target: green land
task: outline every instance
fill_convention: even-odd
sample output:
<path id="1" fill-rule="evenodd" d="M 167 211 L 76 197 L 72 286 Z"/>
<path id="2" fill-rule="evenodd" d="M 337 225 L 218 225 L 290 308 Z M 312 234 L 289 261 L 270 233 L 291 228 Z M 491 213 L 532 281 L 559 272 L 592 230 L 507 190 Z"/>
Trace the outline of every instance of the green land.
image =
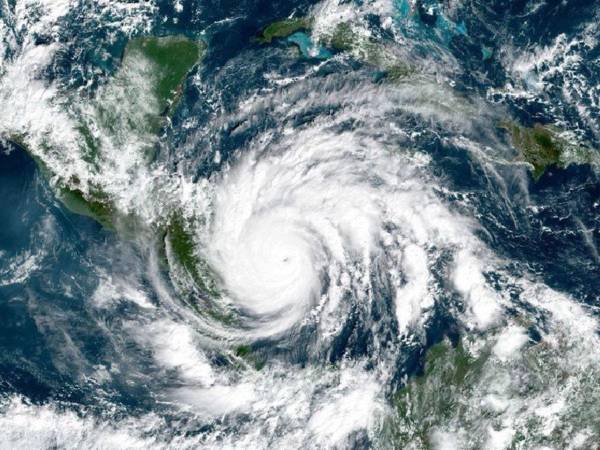
<path id="1" fill-rule="evenodd" d="M 595 150 L 585 143 L 573 142 L 561 136 L 560 131 L 554 127 L 537 123 L 532 127 L 525 127 L 511 121 L 504 121 L 499 124 L 499 128 L 507 130 L 513 147 L 518 150 L 521 158 L 532 166 L 532 175 L 535 181 L 539 180 L 548 168 L 552 166 L 563 168 L 572 163 L 581 164 L 599 164 L 599 155 Z"/>
<path id="2" fill-rule="evenodd" d="M 383 77 L 392 82 L 398 82 L 414 73 L 414 69 L 404 61 L 389 47 L 385 43 L 375 39 L 362 36 L 352 29 L 351 23 L 344 22 L 337 25 L 327 42 L 327 46 L 339 52 L 348 52 L 358 60 L 375 68 L 383 73 Z"/>
<path id="3" fill-rule="evenodd" d="M 115 211 L 110 200 L 99 192 L 91 195 L 86 195 L 80 190 L 63 187 L 59 189 L 58 197 L 65 206 L 73 213 L 86 216 L 94 219 L 104 227 L 108 229 L 114 229 Z"/>
<path id="4" fill-rule="evenodd" d="M 348 21 L 337 25 L 331 35 L 327 37 L 323 45 L 328 48 L 338 52 L 347 52 L 360 61 L 375 68 L 382 73 L 382 77 L 392 82 L 398 82 L 414 73 L 414 69 L 399 57 L 391 48 L 381 41 L 363 36 L 356 32 Z M 311 19 L 307 17 L 281 20 L 273 23 L 265 28 L 258 39 L 260 43 L 267 44 L 271 43 L 273 39 L 286 37 L 298 31 L 311 29 L 312 23 Z"/>
<path id="5" fill-rule="evenodd" d="M 174 214 L 169 222 L 166 231 L 166 239 L 171 250 L 171 254 L 179 265 L 183 268 L 201 290 L 215 294 L 213 287 L 209 286 L 207 278 L 203 275 L 204 271 L 202 270 L 206 264 L 197 256 L 196 246 L 192 232 L 188 227 L 188 221 L 182 216 L 178 214 Z"/>
<path id="6" fill-rule="evenodd" d="M 122 142 L 127 143 L 132 136 L 150 147 L 166 123 L 166 118 L 171 114 L 181 95 L 183 84 L 190 71 L 202 59 L 206 44 L 180 36 L 158 37 L 151 36 L 133 39 L 126 45 L 120 67 L 94 99 L 94 115 L 78 128 L 82 136 L 82 153 L 93 168 L 102 156 L 103 149 L 101 137 L 107 138 L 118 144 Z M 218 295 L 207 265 L 197 254 L 190 222 L 179 213 L 173 212 L 165 225 L 154 230 L 158 236 L 163 236 L 161 254 L 166 258 L 168 245 L 170 261 L 165 260 L 169 266 L 173 263 L 182 270 L 199 290 L 212 296 Z M 123 218 L 108 195 L 97 189 L 87 193 L 72 187 L 72 183 L 64 183 L 59 190 L 59 197 L 71 211 L 94 219 L 106 228 L 119 231 L 128 234 L 127 230 L 122 229 Z M 135 218 L 127 217 L 126 223 L 135 230 Z M 100 130 L 100 137 L 93 136 L 92 129 Z"/>
<path id="7" fill-rule="evenodd" d="M 500 127 L 506 129 L 510 135 L 512 145 L 518 150 L 525 161 L 532 165 L 533 169 L 532 175 L 536 181 L 541 177 L 548 167 L 553 166 L 562 166 L 561 155 L 565 146 L 565 142 L 556 135 L 555 132 L 540 124 L 536 124 L 530 128 L 521 126 L 513 122 L 503 122 Z"/>
<path id="8" fill-rule="evenodd" d="M 166 115 L 171 112 L 179 99 L 186 76 L 201 58 L 206 44 L 180 36 L 159 37 L 151 36 L 135 38 L 128 43 L 125 49 L 120 67 L 95 100 L 95 114 L 87 119 L 89 123 L 81 123 L 77 128 L 81 135 L 81 150 L 83 157 L 95 170 L 99 170 L 98 161 L 102 156 L 102 140 L 90 130 L 98 129 L 102 135 L 114 140 L 117 144 L 133 135 L 139 135 L 141 141 L 146 135 L 150 143 L 164 125 Z M 117 211 L 108 195 L 98 189 L 85 193 L 81 190 L 71 187 L 72 183 L 64 182 L 59 189 L 59 197 L 71 211 L 91 217 L 107 228 L 113 228 L 116 224 Z"/>
<path id="9" fill-rule="evenodd" d="M 120 67 L 106 86 L 101 89 L 95 101 L 96 114 L 94 118 L 96 126 L 100 127 L 110 135 L 117 137 L 134 133 L 156 135 L 164 124 L 165 116 L 171 113 L 179 99 L 186 76 L 203 55 L 206 44 L 180 36 L 158 37 L 151 36 L 133 39 L 126 46 Z"/>
<path id="10" fill-rule="evenodd" d="M 251 365 L 256 370 L 261 370 L 265 365 L 265 360 L 254 353 L 252 348 L 248 345 L 238 345 L 234 350 L 234 355 L 238 358 L 243 359 L 246 363 Z"/>
<path id="11" fill-rule="evenodd" d="M 178 98 L 185 78 L 192 68 L 200 59 L 205 49 L 204 43 L 200 41 L 195 41 L 182 36 L 171 36 L 167 37 L 143 37 L 131 40 L 124 51 L 123 65 L 127 67 L 129 58 L 144 58 L 152 62 L 156 69 L 152 90 L 158 101 L 159 112 L 164 113 Z"/>
<path id="12" fill-rule="evenodd" d="M 471 356 L 460 340 L 455 346 L 447 339 L 429 348 L 425 356 L 424 368 L 422 373 L 408 381 L 407 385 L 395 395 L 394 401 L 398 415 L 402 420 L 403 426 L 391 425 L 386 431 L 396 443 L 407 445 L 411 443 L 419 442 L 429 449 L 429 440 L 430 430 L 441 423 L 460 417 L 464 412 L 458 399 L 468 395 L 473 381 L 478 379 L 489 354 L 485 353 L 477 357 Z"/>
<path id="13" fill-rule="evenodd" d="M 103 155 L 103 143 L 109 142 L 118 145 L 132 136 L 151 145 L 166 122 L 166 117 L 172 112 L 180 97 L 186 76 L 201 59 L 205 50 L 205 44 L 180 36 L 157 37 L 151 36 L 135 38 L 126 45 L 120 67 L 100 90 L 90 104 L 92 114 L 87 114 L 75 128 L 81 137 L 79 145 L 82 159 L 88 163 L 92 171 L 100 171 Z M 56 180 L 56 194 L 65 207 L 74 213 L 92 218 L 105 228 L 127 236 L 136 229 L 136 217 L 125 216 L 115 207 L 113 199 L 99 187 L 88 187 L 84 189 L 76 176 L 71 180 Z M 203 275 L 204 264 L 195 254 L 195 245 L 186 222 L 181 215 L 173 214 L 166 227 L 155 231 L 165 237 L 177 262 L 204 292 L 215 293 L 208 277 Z M 10 140 L 32 155 L 42 173 L 48 178 L 55 176 L 41 158 L 29 151 L 26 136 L 14 135 Z"/>
<path id="14" fill-rule="evenodd" d="M 272 23 L 265 28 L 258 39 L 259 42 L 266 44 L 271 43 L 274 39 L 286 37 L 298 31 L 310 29 L 311 25 L 310 19 L 306 18 L 289 18 L 291 19 L 286 19 Z"/>

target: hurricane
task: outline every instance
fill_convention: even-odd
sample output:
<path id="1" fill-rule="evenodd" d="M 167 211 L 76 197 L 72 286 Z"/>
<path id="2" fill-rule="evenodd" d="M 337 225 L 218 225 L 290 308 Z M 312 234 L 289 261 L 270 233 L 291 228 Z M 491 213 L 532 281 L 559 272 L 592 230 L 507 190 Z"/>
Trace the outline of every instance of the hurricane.
<path id="1" fill-rule="evenodd" d="M 412 0 L 269 2 L 146 1 L 6 0 L 0 3 L 0 292 L 0 449 L 267 449 L 594 449 L 600 440 L 599 232 L 600 212 L 598 101 L 600 5 L 595 2 L 487 2 Z"/>

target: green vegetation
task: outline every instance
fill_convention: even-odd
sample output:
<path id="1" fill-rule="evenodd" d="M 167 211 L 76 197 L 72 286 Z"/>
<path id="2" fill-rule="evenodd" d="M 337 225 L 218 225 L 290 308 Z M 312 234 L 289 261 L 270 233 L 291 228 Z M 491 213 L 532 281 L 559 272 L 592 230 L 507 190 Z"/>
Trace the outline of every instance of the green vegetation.
<path id="1" fill-rule="evenodd" d="M 507 120 L 500 123 L 498 127 L 508 131 L 513 147 L 519 151 L 521 158 L 532 166 L 532 175 L 535 181 L 541 177 L 548 167 L 553 166 L 563 168 L 572 163 L 600 165 L 600 155 L 585 143 L 577 142 L 575 138 L 571 141 L 559 135 L 560 130 L 550 126 L 542 125 L 538 123 L 531 127 L 524 127 L 512 121 Z"/>
<path id="2" fill-rule="evenodd" d="M 194 219 L 189 219 L 178 213 L 173 213 L 170 218 L 168 223 L 162 234 L 164 246 L 159 251 L 166 267 L 173 275 L 177 276 L 181 274 L 188 277 L 189 284 L 184 279 L 178 286 L 183 287 L 182 294 L 186 298 L 185 302 L 192 308 L 202 315 L 207 315 L 225 325 L 232 326 L 237 326 L 237 316 L 224 304 L 217 301 L 222 295 L 217 286 L 216 276 L 207 263 L 200 255 L 193 235 Z M 249 347 L 240 346 L 236 351 L 236 356 L 245 357 L 252 351 Z M 253 363 L 257 364 L 253 359 Z"/>
<path id="3" fill-rule="evenodd" d="M 235 355 L 239 357 L 244 357 L 248 356 L 251 352 L 252 351 L 249 345 L 239 345 L 235 350 Z"/>
<path id="4" fill-rule="evenodd" d="M 115 140 L 115 144 L 120 145 L 132 134 L 147 133 L 157 134 L 163 122 L 162 116 L 178 99 L 185 76 L 198 61 L 204 48 L 202 44 L 183 37 L 142 37 L 130 41 L 126 47 L 120 69 L 99 94 L 96 100 L 96 116 L 87 117 L 90 123 L 81 122 L 77 129 L 81 136 L 81 146 L 82 158 L 96 169 L 102 153 L 101 141 L 91 131 L 96 127 Z M 79 188 L 79 180 L 62 180 L 58 193 L 59 198 L 71 212 L 91 217 L 109 230 L 115 228 L 117 211 L 107 195 L 99 189 L 84 191 Z M 46 173 L 48 170 L 39 158 L 35 158 L 38 164 Z"/>
<path id="5" fill-rule="evenodd" d="M 393 398 L 396 414 L 385 422 L 382 431 L 387 440 L 394 442 L 394 448 L 430 449 L 438 447 L 440 437 L 447 432 L 457 438 L 456 447 L 473 449 L 488 448 L 490 441 L 490 430 L 502 430 L 507 422 L 514 431 L 507 448 L 535 448 L 551 445 L 564 449 L 578 430 L 598 430 L 598 397 L 596 393 L 598 370 L 594 364 L 570 365 L 570 353 L 580 355 L 579 350 L 573 350 L 568 331 L 561 330 L 548 341 L 532 343 L 507 360 L 498 357 L 496 344 L 503 342 L 502 332 L 491 337 L 474 336 L 472 342 L 478 350 L 473 354 L 466 348 L 467 338 L 460 340 L 454 345 L 447 339 L 427 349 L 422 373 L 407 380 L 406 384 Z M 538 404 L 559 406 L 556 411 L 548 415 L 537 414 Z"/>
<path id="6" fill-rule="evenodd" d="M 183 37 L 176 37 L 142 37 L 134 39 L 127 44 L 120 69 L 100 92 L 96 101 L 96 116 L 87 117 L 90 123 L 81 123 L 77 128 L 81 136 L 81 150 L 83 159 L 98 170 L 98 161 L 102 154 L 102 142 L 93 134 L 92 129 L 99 127 L 102 133 L 115 140 L 116 145 L 122 144 L 136 134 L 156 135 L 163 124 L 162 114 L 169 110 L 178 99 L 185 76 L 199 60 L 205 45 Z M 115 208 L 105 193 L 98 189 L 91 190 L 86 193 L 75 187 L 80 183 L 67 180 L 59 190 L 58 197 L 72 212 L 93 218 L 106 228 L 115 229 Z"/>
<path id="7" fill-rule="evenodd" d="M 348 23 L 341 23 L 336 26 L 333 34 L 330 39 L 329 44 L 334 50 L 343 51 L 348 51 L 352 49 L 357 39 L 354 32 Z"/>
<path id="8" fill-rule="evenodd" d="M 471 380 L 477 380 L 488 356 L 487 354 L 477 357 L 471 356 L 460 340 L 455 347 L 446 339 L 427 350 L 422 374 L 409 381 L 407 385 L 396 394 L 394 402 L 399 416 L 403 425 L 393 424 L 386 430 L 398 444 L 406 444 L 419 442 L 427 448 L 429 444 L 429 431 L 438 424 L 461 416 L 463 407 L 458 399 L 470 396 L 468 392 L 471 387 Z"/>
<path id="9" fill-rule="evenodd" d="M 386 78 L 391 81 L 399 81 L 411 75 L 413 71 L 410 67 L 403 63 L 399 62 L 398 63 L 390 67 L 386 71 Z"/>
<path id="10" fill-rule="evenodd" d="M 167 238 L 173 255 L 181 266 L 183 266 L 194 279 L 198 278 L 197 270 L 198 260 L 195 254 L 195 244 L 193 240 L 193 237 L 186 227 L 183 217 L 179 215 L 174 215 L 169 224 L 167 231 Z"/>
<path id="11" fill-rule="evenodd" d="M 152 37 L 133 38 L 126 46 L 120 68 L 107 85 L 100 90 L 96 101 L 97 125 L 118 140 L 125 140 L 133 134 L 145 134 L 156 135 L 164 123 L 164 116 L 172 110 L 175 103 L 179 100 L 186 75 L 200 59 L 205 48 L 204 44 L 181 36 L 169 37 Z"/>
<path id="12" fill-rule="evenodd" d="M 384 43 L 371 38 L 365 37 L 355 32 L 349 23 L 345 22 L 337 25 L 333 33 L 326 44 L 331 48 L 338 51 L 349 52 L 358 60 L 375 68 L 383 73 L 383 77 L 389 81 L 394 82 L 398 82 L 411 75 L 414 71 L 409 65 L 400 59 L 393 49 Z"/>
<path id="13" fill-rule="evenodd" d="M 104 227 L 109 229 L 113 229 L 115 224 L 115 210 L 110 201 L 107 197 L 98 192 L 92 195 L 87 196 L 80 190 L 63 187 L 59 189 L 58 197 L 71 212 L 89 217 L 97 221 Z"/>
<path id="14" fill-rule="evenodd" d="M 83 139 L 82 151 L 83 153 L 83 159 L 87 162 L 95 166 L 97 170 L 97 158 L 99 154 L 100 145 L 96 138 L 95 138 L 87 125 L 83 124 L 77 128 Z"/>
<path id="15" fill-rule="evenodd" d="M 380 41 L 366 37 L 354 31 L 349 22 L 344 22 L 337 25 L 332 33 L 322 44 L 327 48 L 340 52 L 348 52 L 358 60 L 373 67 L 381 72 L 382 77 L 391 82 L 398 82 L 411 75 L 414 71 L 410 66 L 400 59 L 393 48 Z M 271 43 L 273 39 L 286 37 L 298 31 L 310 29 L 312 25 L 309 18 L 293 18 L 272 23 L 264 29 L 258 41 L 264 44 Z"/>
<path id="16" fill-rule="evenodd" d="M 221 296 L 217 288 L 213 274 L 207 263 L 198 255 L 197 248 L 192 232 L 192 221 L 185 218 L 181 214 L 175 213 L 171 217 L 164 233 L 164 246 L 159 250 L 164 260 L 165 266 L 172 272 L 181 273 L 178 268 L 188 277 L 194 288 L 190 289 L 184 289 L 185 302 L 199 314 L 205 314 L 226 325 L 234 325 L 236 319 L 234 315 L 222 305 L 213 300 Z M 236 356 L 243 357 L 250 352 L 250 348 L 241 347 L 236 350 Z"/>
<path id="17" fill-rule="evenodd" d="M 143 37 L 131 40 L 126 47 L 123 59 L 123 65 L 127 66 L 130 58 L 145 58 L 155 66 L 156 74 L 153 90 L 158 101 L 159 113 L 165 112 L 178 97 L 184 80 L 186 76 L 192 68 L 199 60 L 206 47 L 202 42 L 194 41 L 182 36 L 171 36 L 169 37 Z"/>
<path id="18" fill-rule="evenodd" d="M 234 351 L 235 356 L 244 360 L 252 365 L 256 370 L 260 370 L 264 367 L 265 363 L 264 359 L 261 358 L 253 352 L 251 347 L 248 345 L 241 345 L 236 347 Z"/>
<path id="19" fill-rule="evenodd" d="M 170 219 L 166 234 L 166 240 L 168 244 L 175 262 L 181 266 L 189 275 L 199 289 L 214 298 L 219 295 L 209 268 L 206 262 L 198 256 L 195 242 L 187 221 L 179 214 L 174 214 Z"/>
<path id="20" fill-rule="evenodd" d="M 512 122 L 503 122 L 500 126 L 508 131 L 511 137 L 512 144 L 521 154 L 524 160 L 533 165 L 533 176 L 535 180 L 539 179 L 548 167 L 553 165 L 562 166 L 561 156 L 566 143 L 557 136 L 555 132 L 540 124 L 536 124 L 531 128 L 524 127 Z"/>
<path id="21" fill-rule="evenodd" d="M 113 229 L 114 225 L 114 216 L 115 210 L 107 196 L 102 194 L 101 191 L 95 191 L 86 196 L 80 189 L 68 187 L 64 185 L 57 189 L 57 197 L 71 212 L 89 217 L 95 220 L 106 228 Z M 26 137 L 22 135 L 14 135 L 10 137 L 9 142 L 17 147 L 31 156 L 37 167 L 44 177 L 51 178 L 52 172 L 41 158 L 30 151 L 26 144 Z M 77 185 L 81 182 L 75 177 L 70 180 L 70 185 Z M 42 144 L 45 149 L 47 144 Z"/>
<path id="22" fill-rule="evenodd" d="M 310 19 L 306 18 L 292 18 L 275 22 L 266 27 L 263 31 L 260 38 L 257 40 L 261 43 L 266 44 L 271 43 L 273 39 L 286 37 L 298 31 L 310 29 L 311 25 Z"/>

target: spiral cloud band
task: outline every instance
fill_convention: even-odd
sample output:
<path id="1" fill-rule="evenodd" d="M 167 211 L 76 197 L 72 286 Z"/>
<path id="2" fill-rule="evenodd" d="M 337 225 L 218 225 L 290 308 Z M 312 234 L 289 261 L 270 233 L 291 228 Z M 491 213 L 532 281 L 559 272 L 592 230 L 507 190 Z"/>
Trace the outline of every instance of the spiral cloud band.
<path id="1" fill-rule="evenodd" d="M 0 249 L 0 311 L 8 317 L 0 342 L 0 425 L 7 448 L 308 449 L 379 448 L 435 449 L 588 448 L 598 441 L 600 340 L 592 272 L 599 262 L 594 230 L 598 188 L 593 167 L 555 170 L 566 186 L 554 186 L 550 175 L 538 183 L 520 146 L 544 147 L 567 138 L 549 126 L 517 124 L 514 112 L 535 99 L 535 112 L 550 123 L 579 114 L 578 127 L 593 122 L 594 94 L 584 82 L 583 57 L 598 53 L 598 13 L 571 38 L 563 35 L 549 48 L 529 49 L 512 63 L 513 35 L 502 34 L 506 15 L 490 30 L 499 47 L 481 48 L 470 27 L 497 10 L 474 2 L 357 1 L 279 2 L 266 13 L 261 2 L 218 2 L 209 8 L 201 2 L 18 0 L 1 3 L 0 18 L 0 139 L 12 142 L 0 156 L 19 170 L 1 168 L 0 189 L 20 199 L 20 208 L 4 208 L 7 249 Z M 567 81 L 568 116 L 544 117 L 540 109 L 560 110 L 547 96 L 557 78 Z M 554 274 L 542 255 L 548 255 L 547 240 L 565 247 L 565 273 Z M 591 149 L 564 145 L 584 161 Z M 245 9 L 256 7 L 260 17 L 250 17 Z"/>

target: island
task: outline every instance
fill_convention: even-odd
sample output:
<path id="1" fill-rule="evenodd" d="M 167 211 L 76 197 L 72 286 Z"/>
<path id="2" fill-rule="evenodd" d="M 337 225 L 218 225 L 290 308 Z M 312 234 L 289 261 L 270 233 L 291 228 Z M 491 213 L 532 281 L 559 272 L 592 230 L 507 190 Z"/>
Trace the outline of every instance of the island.
<path id="1" fill-rule="evenodd" d="M 573 163 L 580 164 L 590 164 L 597 163 L 597 155 L 592 148 L 585 143 L 573 142 L 563 137 L 557 128 L 537 123 L 530 127 L 523 126 L 513 121 L 506 120 L 499 123 L 499 128 L 506 130 L 509 135 L 512 146 L 519 152 L 520 158 L 530 165 L 534 181 L 538 181 L 550 166 L 564 168 Z"/>
<path id="2" fill-rule="evenodd" d="M 414 69 L 399 56 L 392 45 L 376 38 L 364 36 L 354 30 L 351 22 L 342 22 L 336 25 L 332 33 L 323 37 L 322 42 L 314 42 L 309 33 L 313 22 L 310 17 L 303 17 L 276 21 L 267 26 L 256 41 L 264 45 L 272 43 L 274 39 L 282 39 L 287 43 L 298 47 L 302 56 L 319 59 L 327 59 L 338 53 L 346 53 L 362 63 L 372 67 L 374 71 L 374 80 L 385 79 L 392 82 L 398 82 L 414 73 Z"/>

